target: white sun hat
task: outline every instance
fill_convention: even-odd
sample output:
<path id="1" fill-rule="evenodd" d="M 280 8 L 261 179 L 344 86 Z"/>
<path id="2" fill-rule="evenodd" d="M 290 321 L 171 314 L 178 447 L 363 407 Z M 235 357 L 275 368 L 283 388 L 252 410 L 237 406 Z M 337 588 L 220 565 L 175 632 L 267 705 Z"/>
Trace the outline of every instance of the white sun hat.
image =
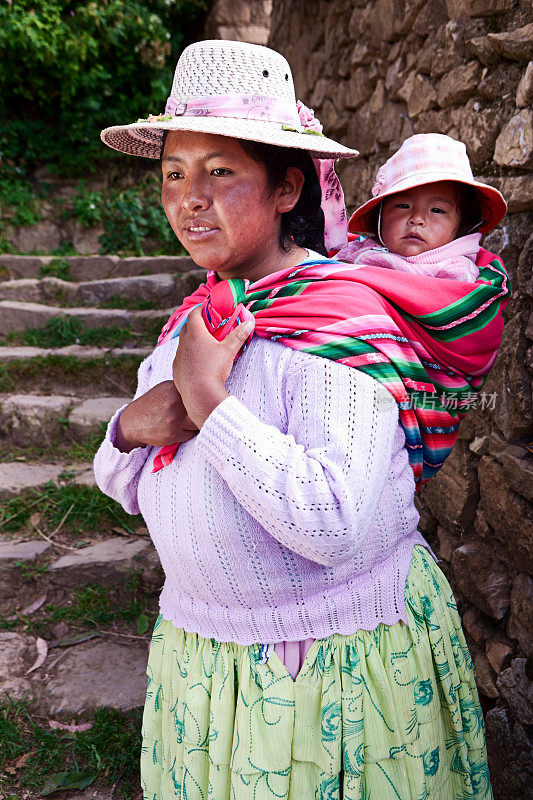
<path id="1" fill-rule="evenodd" d="M 377 172 L 376 179 L 372 192 L 373 197 L 357 209 L 351 217 L 348 224 L 348 231 L 360 233 L 373 233 L 375 212 L 372 213 L 385 197 L 426 184 L 450 180 L 473 187 L 477 192 L 482 218 L 478 231 L 485 234 L 493 229 L 505 215 L 507 207 L 504 198 L 497 189 L 474 179 L 464 143 L 443 134 L 435 133 L 415 135 L 405 140 L 402 145 Z"/>
<path id="2" fill-rule="evenodd" d="M 289 64 L 283 56 L 269 48 L 244 42 L 221 40 L 205 40 L 191 45 L 184 50 L 178 61 L 171 91 L 164 114 L 153 115 L 130 124 L 109 127 L 102 131 L 101 140 L 110 147 L 128 154 L 160 159 L 165 130 L 181 130 L 215 134 L 281 146 L 306 150 L 314 159 L 349 158 L 358 156 L 358 151 L 346 147 L 322 135 L 321 128 L 312 111 L 297 103 Z"/>

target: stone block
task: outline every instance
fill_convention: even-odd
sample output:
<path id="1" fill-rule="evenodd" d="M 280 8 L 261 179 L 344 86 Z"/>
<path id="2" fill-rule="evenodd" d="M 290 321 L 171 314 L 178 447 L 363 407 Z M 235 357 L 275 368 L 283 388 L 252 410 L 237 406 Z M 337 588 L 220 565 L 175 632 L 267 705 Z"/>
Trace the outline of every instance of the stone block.
<path id="1" fill-rule="evenodd" d="M 492 177 L 482 178 L 485 182 L 499 189 L 506 201 L 508 206 L 508 213 L 514 214 L 523 211 L 528 211 L 533 210 L 533 174 L 527 174 L 525 175 L 499 178 Z"/>
<path id="2" fill-rule="evenodd" d="M 463 16 L 470 17 L 481 17 L 498 15 L 504 13 L 512 7 L 512 0 L 446 0 L 446 5 L 450 19 L 456 19 Z"/>
<path id="3" fill-rule="evenodd" d="M 24 490 L 36 488 L 43 486 L 49 481 L 56 481 L 65 467 L 55 464 L 8 462 L 4 462 L 0 464 L 0 498 L 7 498 L 15 496 Z"/>
<path id="4" fill-rule="evenodd" d="M 494 619 L 502 619 L 506 614 L 510 604 L 510 584 L 508 574 L 505 568 L 495 555 L 493 549 L 482 542 L 472 541 L 462 545 L 454 551 L 452 558 L 452 568 L 454 577 L 458 587 L 465 597 L 481 611 Z"/>
<path id="5" fill-rule="evenodd" d="M 533 580 L 529 575 L 519 574 L 514 580 L 511 595 L 511 610 L 507 626 L 507 632 L 509 636 L 517 640 L 521 649 L 526 656 L 533 656 Z"/>
<path id="6" fill-rule="evenodd" d="M 23 699 L 26 695 L 29 699 L 33 698 L 33 692 L 31 682 L 23 675 L 35 659 L 35 638 L 29 635 L 13 632 L 0 632 L 0 700 L 5 701 L 8 695 L 12 701 Z"/>
<path id="7" fill-rule="evenodd" d="M 448 134 L 453 125 L 449 111 L 439 110 L 441 111 L 432 110 L 419 114 L 414 121 L 414 133 L 432 133 L 434 132 Z"/>
<path id="8" fill-rule="evenodd" d="M 485 647 L 485 642 L 491 639 L 493 633 L 486 620 L 475 607 L 470 606 L 462 616 L 462 623 L 466 633 L 471 640 L 480 648 Z"/>
<path id="9" fill-rule="evenodd" d="M 24 562 L 29 561 L 33 561 L 47 551 L 53 546 L 45 540 L 13 541 L 7 541 L 0 541 L 0 563 L 15 562 L 20 561 Z"/>
<path id="10" fill-rule="evenodd" d="M 375 84 L 375 79 L 371 80 L 368 69 L 362 67 L 355 70 L 351 75 L 348 81 L 344 82 L 343 87 L 343 106 L 350 109 L 355 109 L 367 100 L 372 94 Z"/>
<path id="11" fill-rule="evenodd" d="M 533 22 L 522 27 L 511 31 L 507 31 L 500 33 L 491 33 L 487 34 L 487 38 L 492 46 L 499 54 L 508 59 L 523 61 L 530 61 L 533 57 Z"/>
<path id="12" fill-rule="evenodd" d="M 0 396 L 0 433 L 16 445 L 22 447 L 31 443 L 50 443 L 63 432 L 62 422 L 76 399 L 68 396 L 38 395 L 29 394 L 23 395 Z"/>
<path id="13" fill-rule="evenodd" d="M 78 290 L 79 300 L 82 305 L 94 305 L 106 303 L 114 296 L 118 296 L 122 299 L 134 300 L 139 298 L 145 300 L 169 304 L 180 299 L 176 294 L 175 289 L 176 282 L 173 276 L 167 273 L 155 275 L 123 277 L 100 280 L 94 280 L 78 283 Z"/>
<path id="14" fill-rule="evenodd" d="M 130 401 L 132 397 L 97 397 L 85 400 L 74 408 L 69 415 L 68 419 L 69 425 L 78 435 L 86 436 L 89 432 L 98 430 L 102 423 L 106 422 L 112 417 L 116 410 Z"/>
<path id="15" fill-rule="evenodd" d="M 506 321 L 501 346 L 497 358 L 484 387 L 485 397 L 487 401 L 483 409 L 479 403 L 479 413 L 497 429 L 509 441 L 520 439 L 529 435 L 531 428 L 531 397 L 530 376 L 526 367 L 528 346 L 524 333 L 527 322 L 527 314 L 523 312 L 515 315 Z M 531 267 L 528 266 L 529 274 L 523 274 L 531 281 Z M 495 403 L 489 399 L 495 394 Z M 520 274 L 520 260 L 518 271 Z"/>
<path id="16" fill-rule="evenodd" d="M 509 641 L 501 638 L 496 638 L 487 642 L 486 647 L 486 656 L 492 668 L 496 674 L 499 674 L 501 671 L 509 666 L 513 655 L 513 648 Z"/>
<path id="17" fill-rule="evenodd" d="M 397 92 L 397 96 L 402 99 L 407 103 L 408 111 L 409 116 L 413 119 L 423 112 L 428 110 L 436 105 L 437 99 L 437 94 L 432 83 L 428 78 L 413 71 L 409 73 L 400 87 Z"/>
<path id="18" fill-rule="evenodd" d="M 480 506 L 486 520 L 507 552 L 510 559 L 514 560 L 518 569 L 522 571 L 533 571 L 533 518 L 531 506 L 509 487 L 508 479 L 501 465 L 493 459 L 483 455 L 480 461 L 478 471 L 480 486 Z"/>
<path id="19" fill-rule="evenodd" d="M 153 548 L 150 542 L 144 539 L 139 539 L 120 537 L 114 537 L 96 543 L 61 557 L 50 565 L 49 574 L 52 580 L 59 583 L 63 586 L 77 586 L 83 583 L 98 583 L 104 585 L 116 585 L 119 575 L 124 576 L 132 569 L 141 568 Z"/>
<path id="20" fill-rule="evenodd" d="M 41 280 L 27 278 L 23 279 L 16 279 L 0 281 L 0 300 L 17 300 L 29 302 L 38 302 L 42 299 L 41 286 Z"/>
<path id="21" fill-rule="evenodd" d="M 438 546 L 437 555 L 450 563 L 454 551 L 459 544 L 459 537 L 448 529 L 442 526 L 438 526 L 437 530 Z"/>
<path id="22" fill-rule="evenodd" d="M 413 23 L 413 31 L 425 37 L 435 32 L 448 21 L 448 15 L 445 0 L 431 0 L 431 2 L 426 2 L 416 17 Z"/>
<path id="23" fill-rule="evenodd" d="M 472 98 L 465 105 L 451 110 L 451 118 L 459 133 L 461 141 L 466 145 L 467 151 L 473 170 L 478 169 L 492 158 L 495 144 L 500 128 L 500 119 L 493 108 L 483 108 L 477 99 Z"/>
<path id="24" fill-rule="evenodd" d="M 519 167 L 533 170 L 533 109 L 527 108 L 520 111 L 512 117 L 502 130 L 496 142 L 494 160 L 500 165 L 506 167 Z"/>
<path id="25" fill-rule="evenodd" d="M 533 61 L 530 61 L 523 74 L 517 89 L 516 98 L 516 106 L 519 108 L 525 108 L 531 106 L 533 103 Z"/>
<path id="26" fill-rule="evenodd" d="M 499 54 L 494 49 L 486 36 L 479 36 L 468 40 L 465 44 L 466 56 L 475 57 L 485 66 L 494 66 L 499 62 L 500 58 Z"/>
<path id="27" fill-rule="evenodd" d="M 475 671 L 476 683 L 479 693 L 493 700 L 499 698 L 499 692 L 495 684 L 496 675 L 493 670 L 484 652 L 480 651 L 473 651 L 472 656 Z"/>
<path id="28" fill-rule="evenodd" d="M 502 696 L 509 706 L 514 715 L 522 724 L 527 725 L 533 724 L 533 684 L 528 678 L 526 674 L 526 658 L 518 658 L 513 661 L 511 666 L 500 674 L 497 680 L 497 686 Z"/>
<path id="29" fill-rule="evenodd" d="M 472 61 L 464 65 L 456 67 L 442 77 L 438 85 L 438 102 L 440 107 L 444 108 L 463 103 L 474 93 L 479 82 L 481 71 L 481 67 L 477 61 Z"/>
<path id="30" fill-rule="evenodd" d="M 527 459 L 527 451 L 522 448 L 517 448 L 512 445 L 501 450 L 496 456 L 503 469 L 503 473 L 508 482 L 509 486 L 518 494 L 527 499 L 533 502 L 533 463 Z"/>
<path id="31" fill-rule="evenodd" d="M 472 525 L 475 516 L 479 493 L 475 469 L 475 460 L 464 444 L 457 442 L 454 449 L 437 475 L 420 490 L 424 504 L 441 525 L 456 534 L 461 535 Z"/>
<path id="32" fill-rule="evenodd" d="M 53 670 L 46 687 L 45 702 L 51 715 L 76 715 L 91 711 L 96 708 L 109 707 L 124 711 L 144 705 L 147 687 L 146 670 L 148 654 L 148 643 L 125 644 L 108 641 L 92 641 L 70 648 L 67 655 Z"/>
<path id="33" fill-rule="evenodd" d="M 42 221 L 34 225 L 28 226 L 22 226 L 16 229 L 11 239 L 13 245 L 15 249 L 21 252 L 26 252 L 39 251 L 50 252 L 59 248 L 61 243 L 61 234 L 58 226 L 49 221 Z"/>

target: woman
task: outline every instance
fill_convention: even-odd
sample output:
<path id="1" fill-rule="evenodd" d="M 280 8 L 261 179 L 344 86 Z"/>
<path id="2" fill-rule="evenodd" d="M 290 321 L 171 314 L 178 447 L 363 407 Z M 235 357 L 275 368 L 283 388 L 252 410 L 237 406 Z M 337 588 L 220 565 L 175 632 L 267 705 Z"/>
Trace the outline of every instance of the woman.
<path id="1" fill-rule="evenodd" d="M 408 451 L 396 380 L 366 374 L 356 363 L 375 369 L 379 352 L 350 335 L 378 293 L 355 279 L 355 269 L 324 258 L 324 219 L 328 248 L 339 248 L 347 236 L 343 200 L 330 159 L 357 155 L 320 134 L 310 111 L 296 106 L 290 70 L 284 58 L 265 47 L 219 41 L 193 44 L 180 57 L 166 114 L 102 132 L 104 143 L 128 153 L 162 158 L 162 203 L 174 232 L 198 265 L 208 270 L 207 282 L 169 320 L 152 355 L 141 364 L 135 400 L 116 413 L 94 463 L 98 485 L 131 513 L 143 512 L 166 575 L 149 657 L 141 768 L 144 798 L 321 799 L 491 798 L 480 709 L 470 659 L 450 589 L 418 532 L 414 496 L 417 466 Z"/>

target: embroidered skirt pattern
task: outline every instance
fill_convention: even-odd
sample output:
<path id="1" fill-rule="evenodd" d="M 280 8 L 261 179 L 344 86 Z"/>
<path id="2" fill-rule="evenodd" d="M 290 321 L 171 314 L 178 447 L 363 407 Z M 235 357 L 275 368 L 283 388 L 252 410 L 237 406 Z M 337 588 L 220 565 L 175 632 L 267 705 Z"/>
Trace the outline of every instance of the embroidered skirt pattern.
<path id="1" fill-rule="evenodd" d="M 275 653 L 261 664 L 261 645 L 239 646 L 185 633 L 160 617 L 155 624 L 147 670 L 148 686 L 144 715 L 141 772 L 143 800 L 492 800 L 484 737 L 484 723 L 474 679 L 473 668 L 454 599 L 446 578 L 424 548 L 416 546 L 406 588 L 408 626 L 401 622 L 348 636 L 336 634 L 314 642 L 295 681 Z"/>

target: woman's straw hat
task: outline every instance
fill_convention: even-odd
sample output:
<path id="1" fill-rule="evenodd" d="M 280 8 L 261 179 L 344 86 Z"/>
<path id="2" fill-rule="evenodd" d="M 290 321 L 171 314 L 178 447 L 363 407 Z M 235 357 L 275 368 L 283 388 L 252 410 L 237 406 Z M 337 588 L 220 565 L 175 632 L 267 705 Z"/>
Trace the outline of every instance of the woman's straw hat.
<path id="1" fill-rule="evenodd" d="M 298 112 L 291 70 L 285 58 L 269 48 L 242 42 L 210 40 L 195 43 L 185 49 L 178 62 L 171 91 L 164 114 L 149 117 L 130 124 L 106 128 L 101 134 L 102 141 L 112 148 L 129 154 L 160 159 L 164 132 L 171 130 L 182 130 L 221 135 L 281 146 L 307 150 L 313 158 L 348 158 L 357 156 L 358 152 L 322 135 L 317 129 L 316 121 L 308 110 Z"/>
<path id="2" fill-rule="evenodd" d="M 357 209 L 351 217 L 348 224 L 348 231 L 360 233 L 375 233 L 375 208 L 385 197 L 425 184 L 448 180 L 460 182 L 476 189 L 478 196 L 483 222 L 478 229 L 481 233 L 486 233 L 493 229 L 505 215 L 507 206 L 503 197 L 498 190 L 474 179 L 464 144 L 446 135 L 434 133 L 415 135 L 404 141 L 402 145 L 377 172 L 376 181 L 372 190 L 372 198 Z"/>

